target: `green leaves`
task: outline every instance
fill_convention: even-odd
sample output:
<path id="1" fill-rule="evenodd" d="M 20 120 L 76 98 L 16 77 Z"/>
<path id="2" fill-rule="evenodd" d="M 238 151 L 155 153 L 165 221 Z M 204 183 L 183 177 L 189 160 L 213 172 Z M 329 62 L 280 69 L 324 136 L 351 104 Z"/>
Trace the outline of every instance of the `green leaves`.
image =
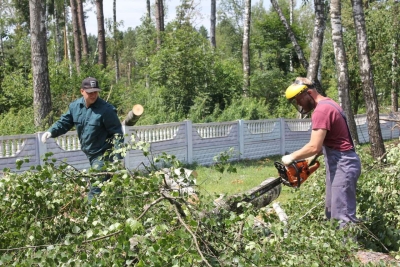
<path id="1" fill-rule="evenodd" d="M 145 173 L 138 169 L 134 174 L 115 165 L 106 166 L 106 171 L 113 172 L 112 180 L 102 184 L 102 193 L 96 197 L 95 204 L 89 205 L 86 201 L 87 188 L 86 178 L 96 180 L 95 173 L 81 172 L 54 164 L 49 154 L 41 171 L 28 171 L 18 174 L 7 172 L 0 181 L 0 245 L 0 263 L 4 265 L 32 266 L 37 265 L 121 266 L 128 263 L 134 266 L 203 266 L 205 260 L 213 267 L 222 263 L 226 266 L 266 266 L 271 265 L 300 266 L 328 266 L 333 262 L 338 266 L 357 266 L 358 262 L 352 255 L 361 246 L 348 238 L 356 235 L 363 246 L 379 251 L 398 250 L 400 238 L 399 234 L 400 187 L 396 178 L 400 154 L 398 146 L 388 147 L 387 164 L 381 165 L 362 153 L 364 170 L 359 183 L 358 193 L 359 217 L 369 219 L 363 223 L 347 229 L 337 230 L 338 223 L 324 221 L 323 205 L 324 187 L 324 166 L 320 168 L 300 190 L 292 190 L 290 201 L 281 205 L 289 217 L 287 225 L 279 221 L 278 216 L 267 207 L 256 211 L 249 203 L 239 203 L 241 214 L 222 209 L 217 213 L 213 212 L 215 198 L 198 186 L 197 202 L 190 202 L 186 196 L 174 193 L 164 184 L 165 170 L 161 171 L 156 164 L 150 165 Z M 157 160 L 172 173 L 171 177 L 176 181 L 186 173 L 182 165 L 173 155 L 161 154 Z M 216 159 L 216 167 L 226 172 L 233 151 L 222 152 Z M 190 185 L 193 181 L 190 176 L 183 180 Z M 16 249 L 9 252 L 3 249 Z M 175 212 L 180 209 L 184 212 Z"/>

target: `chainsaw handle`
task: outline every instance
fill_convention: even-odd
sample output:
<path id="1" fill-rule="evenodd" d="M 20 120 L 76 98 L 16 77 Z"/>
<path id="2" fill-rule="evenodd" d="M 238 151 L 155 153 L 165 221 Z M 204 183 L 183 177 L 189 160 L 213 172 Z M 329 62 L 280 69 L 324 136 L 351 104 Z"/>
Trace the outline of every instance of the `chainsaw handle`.
<path id="1" fill-rule="evenodd" d="M 306 162 L 307 160 L 308 166 L 310 166 L 314 165 L 317 160 L 317 158 L 322 154 L 318 153 L 316 154 L 304 159 Z"/>

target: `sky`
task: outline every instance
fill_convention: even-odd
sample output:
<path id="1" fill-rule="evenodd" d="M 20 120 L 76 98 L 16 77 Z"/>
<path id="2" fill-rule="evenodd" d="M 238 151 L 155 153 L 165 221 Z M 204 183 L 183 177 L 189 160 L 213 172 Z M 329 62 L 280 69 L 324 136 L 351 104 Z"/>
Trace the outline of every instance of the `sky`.
<path id="1" fill-rule="evenodd" d="M 123 21 L 124 26 L 119 28 L 120 30 L 124 31 L 130 27 L 133 28 L 141 24 L 141 19 L 146 13 L 146 0 L 116 0 L 116 7 L 117 21 Z M 197 17 L 193 25 L 197 28 L 203 25 L 209 30 L 209 25 L 211 4 L 210 0 L 194 0 L 198 12 L 202 14 L 202 18 Z M 87 13 L 88 17 L 86 21 L 86 29 L 88 34 L 97 35 L 97 23 L 95 11 L 95 6 L 91 4 L 84 7 L 84 8 Z M 166 15 L 165 23 L 167 23 L 176 17 L 176 8 L 181 2 L 181 0 L 165 0 L 164 5 L 167 7 L 168 11 Z M 104 19 L 112 19 L 113 5 L 113 0 L 103 0 Z M 151 4 L 154 4 L 155 0 L 151 0 Z"/>

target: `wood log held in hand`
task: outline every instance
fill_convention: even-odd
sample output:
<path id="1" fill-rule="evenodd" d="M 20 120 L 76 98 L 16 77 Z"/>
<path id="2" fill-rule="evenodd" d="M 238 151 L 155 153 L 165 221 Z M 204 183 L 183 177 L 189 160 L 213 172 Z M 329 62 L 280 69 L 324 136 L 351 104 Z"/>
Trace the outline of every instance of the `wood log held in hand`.
<path id="1" fill-rule="evenodd" d="M 137 122 L 143 113 L 144 109 L 142 105 L 138 104 L 137 104 L 133 106 L 132 110 L 129 111 L 129 112 L 122 123 L 123 125 L 130 126 L 134 126 Z"/>

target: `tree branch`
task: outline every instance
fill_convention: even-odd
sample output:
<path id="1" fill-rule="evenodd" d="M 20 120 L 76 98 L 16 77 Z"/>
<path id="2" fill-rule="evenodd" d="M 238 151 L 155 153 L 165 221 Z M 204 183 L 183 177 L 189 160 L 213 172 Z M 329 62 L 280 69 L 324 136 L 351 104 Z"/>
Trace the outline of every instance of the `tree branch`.
<path id="1" fill-rule="evenodd" d="M 211 266 L 207 260 L 204 256 L 199 246 L 196 235 L 194 234 L 186 224 L 182 218 L 179 211 L 177 206 L 173 204 L 175 212 L 177 215 L 180 222 L 190 234 L 191 235 L 193 239 L 197 250 L 201 257 L 203 261 L 207 266 L 211 267 Z"/>

